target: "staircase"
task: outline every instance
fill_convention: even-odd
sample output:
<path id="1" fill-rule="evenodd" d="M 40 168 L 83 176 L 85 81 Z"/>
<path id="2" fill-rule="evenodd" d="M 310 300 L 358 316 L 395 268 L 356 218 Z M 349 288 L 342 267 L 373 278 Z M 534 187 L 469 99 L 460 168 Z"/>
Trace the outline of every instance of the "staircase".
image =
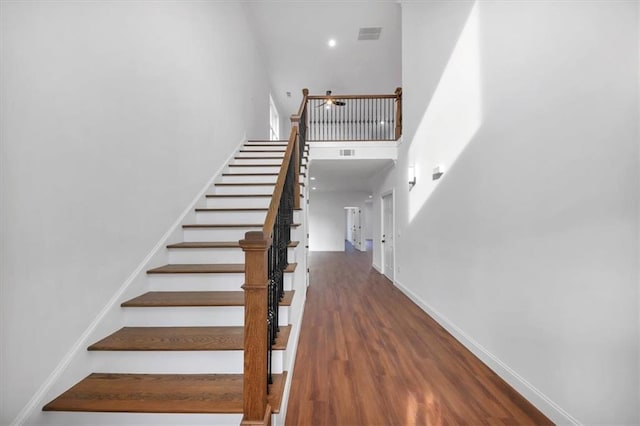
<path id="1" fill-rule="evenodd" d="M 167 245 L 169 264 L 147 270 L 148 291 L 120 304 L 124 326 L 89 346 L 94 372 L 44 406 L 46 422 L 52 424 L 205 424 L 239 425 L 242 420 L 243 398 L 245 293 L 242 289 L 245 279 L 245 255 L 239 243 L 247 231 L 262 230 L 288 141 L 249 141 L 242 146 L 195 212 L 195 222 L 182 225 L 183 241 Z M 268 403 L 273 414 L 280 413 L 288 391 L 288 369 L 292 366 L 306 288 L 306 260 L 304 210 L 295 210 L 288 252 L 289 264 L 284 273 L 284 295 L 278 310 L 279 333 L 274 345 L 272 358 L 273 382 L 269 387 Z M 300 186 L 305 186 L 306 153 L 301 161 Z M 272 416 L 273 423 L 279 423 L 284 417 Z"/>

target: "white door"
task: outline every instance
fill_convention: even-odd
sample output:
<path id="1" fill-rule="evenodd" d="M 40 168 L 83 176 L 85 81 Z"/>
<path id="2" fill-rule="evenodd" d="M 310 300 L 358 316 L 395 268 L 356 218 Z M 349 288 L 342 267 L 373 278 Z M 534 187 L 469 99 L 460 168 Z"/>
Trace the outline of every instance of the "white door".
<path id="1" fill-rule="evenodd" d="M 393 200 L 393 193 L 385 195 L 382 199 L 382 237 L 383 271 L 384 275 L 392 281 L 394 276 L 394 235 Z"/>

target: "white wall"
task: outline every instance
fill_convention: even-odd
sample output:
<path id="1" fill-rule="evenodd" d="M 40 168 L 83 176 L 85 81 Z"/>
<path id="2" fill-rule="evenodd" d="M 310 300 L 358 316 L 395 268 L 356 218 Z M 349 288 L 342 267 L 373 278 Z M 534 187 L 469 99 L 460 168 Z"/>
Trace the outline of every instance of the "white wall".
<path id="1" fill-rule="evenodd" d="M 403 79 L 405 136 L 396 168 L 378 177 L 379 192 L 395 186 L 397 211 L 397 277 L 398 284 L 558 423 L 575 420 L 589 424 L 638 424 L 638 408 L 638 217 L 639 172 L 638 127 L 638 11 L 636 2 L 519 2 L 481 1 L 471 16 L 473 2 L 403 2 Z M 410 163 L 420 170 L 416 187 L 409 193 L 405 169 Z M 446 165 L 445 177 L 434 183 L 429 175 L 436 164 Z"/>
<path id="2" fill-rule="evenodd" d="M 365 240 L 373 238 L 373 202 L 367 202 L 364 204 L 363 215 L 364 223 L 363 227 Z"/>
<path id="3" fill-rule="evenodd" d="M 11 422 L 99 312 L 244 136 L 266 138 L 268 134 L 268 81 L 240 7 L 232 2 L 1 2 L 1 151 L 0 155 L 1 207 L 0 330 L 2 334 L 0 425 Z"/>
<path id="4" fill-rule="evenodd" d="M 361 208 L 368 197 L 368 193 L 359 191 L 347 192 L 332 192 L 310 191 L 309 200 L 309 247 L 310 251 L 344 251 L 345 231 L 345 207 L 353 207 L 357 206 Z"/>

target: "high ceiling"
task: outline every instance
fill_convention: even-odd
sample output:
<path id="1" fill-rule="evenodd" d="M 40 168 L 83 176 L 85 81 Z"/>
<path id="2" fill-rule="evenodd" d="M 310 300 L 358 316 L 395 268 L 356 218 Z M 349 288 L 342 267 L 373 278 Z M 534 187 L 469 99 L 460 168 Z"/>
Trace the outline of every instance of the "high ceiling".
<path id="1" fill-rule="evenodd" d="M 401 85 L 401 12 L 399 2 L 395 0 L 383 1 L 366 0 L 356 1 L 301 0 L 295 1 L 266 1 L 245 2 L 245 7 L 248 18 L 254 29 L 272 80 L 273 95 L 283 117 L 297 112 L 301 99 L 301 89 L 307 87 L 311 94 L 323 94 L 327 90 L 332 90 L 334 94 L 366 94 L 391 93 Z M 363 27 L 383 27 L 378 40 L 358 41 L 359 30 Z M 332 38 L 336 40 L 336 47 L 330 48 L 327 41 Z M 291 98 L 287 97 L 286 92 L 291 92 Z"/>

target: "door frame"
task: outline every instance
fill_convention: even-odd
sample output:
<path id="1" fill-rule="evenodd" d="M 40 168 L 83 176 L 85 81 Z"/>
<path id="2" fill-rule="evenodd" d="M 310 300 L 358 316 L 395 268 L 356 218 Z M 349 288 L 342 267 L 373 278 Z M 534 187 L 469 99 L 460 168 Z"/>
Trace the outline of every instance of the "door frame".
<path id="1" fill-rule="evenodd" d="M 397 269 L 396 264 L 396 217 L 395 188 L 382 192 L 380 198 L 381 214 L 380 216 L 381 220 L 380 224 L 381 228 L 380 236 L 382 241 L 382 235 L 384 235 L 385 227 L 384 223 L 385 219 L 385 213 L 384 198 L 390 195 L 391 199 L 392 229 L 393 245 L 392 249 L 393 265 L 394 270 L 392 272 L 393 279 L 390 280 L 395 283 L 395 279 L 396 275 L 395 270 Z M 381 253 L 381 272 L 385 277 L 389 278 L 386 273 L 385 249 L 380 241 Z"/>

